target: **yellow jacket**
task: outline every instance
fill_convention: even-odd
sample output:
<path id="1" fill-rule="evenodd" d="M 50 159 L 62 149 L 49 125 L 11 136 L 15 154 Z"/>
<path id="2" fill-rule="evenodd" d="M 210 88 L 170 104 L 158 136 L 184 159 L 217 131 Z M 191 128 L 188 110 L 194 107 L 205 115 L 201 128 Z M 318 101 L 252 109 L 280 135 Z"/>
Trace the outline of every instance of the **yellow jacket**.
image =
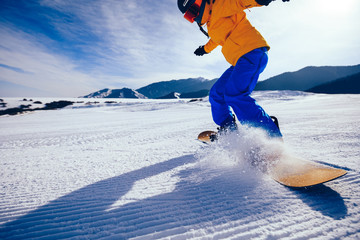
<path id="1" fill-rule="evenodd" d="M 262 6 L 262 5 L 257 4 L 255 0 L 210 0 L 210 4 L 206 4 L 201 22 L 202 25 L 207 24 L 208 33 L 210 38 L 204 49 L 208 53 L 215 49 L 218 45 L 222 45 L 222 52 L 225 58 L 231 65 L 235 66 L 239 58 L 245 54 L 257 48 L 264 47 L 270 48 L 262 36 L 250 23 L 246 17 L 244 10 L 248 8 Z"/>

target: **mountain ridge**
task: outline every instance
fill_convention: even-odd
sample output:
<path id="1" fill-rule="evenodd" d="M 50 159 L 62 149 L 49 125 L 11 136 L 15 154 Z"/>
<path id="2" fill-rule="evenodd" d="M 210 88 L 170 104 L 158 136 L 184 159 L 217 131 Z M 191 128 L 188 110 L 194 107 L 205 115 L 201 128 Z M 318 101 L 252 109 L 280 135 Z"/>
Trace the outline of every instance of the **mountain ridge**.
<path id="1" fill-rule="evenodd" d="M 90 98 L 141 98 L 160 99 L 183 98 L 199 98 L 207 96 L 212 86 L 218 80 L 216 79 L 209 80 L 201 77 L 197 78 L 191 78 L 175 80 L 164 81 L 153 83 L 137 89 L 136 90 L 127 88 L 117 89 L 110 89 L 106 88 L 90 94 L 83 97 Z M 360 63 L 359 65 L 345 66 L 322 66 L 318 67 L 314 66 L 309 66 L 293 72 L 286 72 L 270 78 L 266 80 L 258 82 L 255 91 L 282 90 L 307 91 L 315 87 L 325 84 L 360 73 Z M 351 92 L 352 85 L 357 83 L 353 80 L 351 81 L 344 81 L 342 88 L 344 92 Z"/>
<path id="2" fill-rule="evenodd" d="M 106 88 L 95 92 L 94 92 L 84 96 L 81 97 L 84 98 L 136 98 L 143 99 L 148 98 L 135 90 L 128 88 L 116 89 L 112 89 Z"/>
<path id="3" fill-rule="evenodd" d="M 209 80 L 208 80 L 201 77 L 197 78 L 191 78 L 176 80 L 165 81 L 153 83 L 143 87 L 136 90 L 140 93 L 149 98 L 161 98 L 173 92 L 182 93 L 186 93 L 197 92 L 206 89 L 210 89 L 217 79 Z"/>
<path id="4" fill-rule="evenodd" d="M 358 73 L 353 75 L 338 79 L 334 81 L 319 85 L 310 89 L 306 90 L 308 92 L 318 93 L 337 94 L 360 94 L 360 73 Z"/>
<path id="5" fill-rule="evenodd" d="M 288 90 L 305 91 L 316 86 L 339 79 L 345 77 L 355 74 L 360 72 L 360 63 L 359 65 L 347 66 L 319 66 L 321 67 L 310 66 L 306 67 L 294 72 L 286 72 L 270 78 L 266 80 L 259 82 L 255 88 L 255 90 Z"/>

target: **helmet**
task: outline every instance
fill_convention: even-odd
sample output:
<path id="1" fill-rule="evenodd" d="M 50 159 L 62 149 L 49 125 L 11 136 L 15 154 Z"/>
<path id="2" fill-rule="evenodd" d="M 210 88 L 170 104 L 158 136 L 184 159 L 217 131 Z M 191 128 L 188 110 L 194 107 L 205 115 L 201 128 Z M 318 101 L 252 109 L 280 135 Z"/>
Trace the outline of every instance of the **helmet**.
<path id="1" fill-rule="evenodd" d="M 186 19 L 192 23 L 199 14 L 200 12 L 200 8 L 202 1 L 203 0 L 178 0 L 178 7 L 180 11 L 184 14 L 185 14 L 184 17 Z"/>
<path id="2" fill-rule="evenodd" d="M 178 7 L 180 11 L 184 14 L 190 7 L 192 5 L 195 3 L 195 0 L 178 0 Z"/>

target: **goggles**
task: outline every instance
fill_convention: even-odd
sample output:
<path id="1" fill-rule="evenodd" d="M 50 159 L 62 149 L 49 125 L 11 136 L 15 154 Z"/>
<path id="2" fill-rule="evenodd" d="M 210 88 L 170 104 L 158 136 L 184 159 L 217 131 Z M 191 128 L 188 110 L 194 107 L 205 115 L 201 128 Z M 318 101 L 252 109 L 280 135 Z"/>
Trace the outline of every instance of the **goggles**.
<path id="1" fill-rule="evenodd" d="M 187 20 L 192 23 L 194 22 L 196 17 L 199 15 L 200 11 L 200 7 L 202 0 L 196 0 L 189 8 L 185 13 L 184 18 Z"/>

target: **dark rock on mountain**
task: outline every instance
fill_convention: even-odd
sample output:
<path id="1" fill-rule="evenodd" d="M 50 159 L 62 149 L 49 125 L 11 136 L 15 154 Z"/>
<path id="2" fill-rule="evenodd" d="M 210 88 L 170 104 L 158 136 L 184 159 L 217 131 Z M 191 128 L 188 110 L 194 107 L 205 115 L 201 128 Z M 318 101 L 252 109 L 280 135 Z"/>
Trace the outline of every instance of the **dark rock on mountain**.
<path id="1" fill-rule="evenodd" d="M 75 102 L 70 101 L 62 100 L 58 101 L 55 101 L 48 103 L 45 104 L 45 107 L 41 108 L 29 108 L 31 107 L 30 103 L 29 105 L 20 105 L 19 107 L 15 108 L 9 108 L 4 110 L 0 110 L 0 116 L 5 115 L 14 115 L 21 114 L 27 112 L 31 112 L 41 110 L 53 110 L 63 108 L 67 106 L 71 105 Z"/>

